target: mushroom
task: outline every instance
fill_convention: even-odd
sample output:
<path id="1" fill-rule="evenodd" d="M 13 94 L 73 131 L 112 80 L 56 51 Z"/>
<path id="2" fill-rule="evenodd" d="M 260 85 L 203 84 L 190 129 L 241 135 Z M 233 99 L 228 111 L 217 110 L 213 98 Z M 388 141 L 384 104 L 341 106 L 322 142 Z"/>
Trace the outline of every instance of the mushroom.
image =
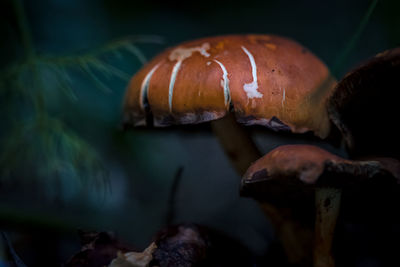
<path id="1" fill-rule="evenodd" d="M 334 260 L 331 253 L 333 236 L 340 205 L 341 190 L 349 190 L 366 183 L 371 183 L 373 186 L 398 182 L 400 178 L 400 162 L 394 159 L 379 159 L 359 161 L 344 159 L 315 146 L 307 145 L 284 145 L 271 151 L 251 165 L 242 180 L 241 195 L 250 196 L 260 200 L 274 203 L 278 205 L 289 206 L 304 204 L 313 194 L 315 200 L 314 253 L 314 266 L 322 266 L 329 267 L 334 266 Z M 284 228 L 285 224 L 280 226 Z"/>
<path id="2" fill-rule="evenodd" d="M 311 132 L 320 139 L 330 136 L 331 126 L 325 105 L 336 83 L 325 64 L 308 50 L 296 42 L 286 38 L 274 35 L 228 35 L 200 39 L 184 43 L 166 50 L 157 56 L 136 73 L 128 85 L 123 106 L 125 126 L 152 126 L 161 127 L 182 124 L 196 124 L 204 122 L 211 122 L 211 126 L 227 155 L 239 174 L 243 175 L 252 162 L 262 156 L 257 147 L 243 128 L 237 122 L 246 125 L 260 125 L 276 131 L 299 133 Z M 263 208 L 274 225 L 282 219 L 281 212 L 274 207 L 264 203 Z M 292 243 L 290 232 L 278 237 L 285 244 Z M 286 253 L 294 253 L 290 249 L 286 248 Z"/>
<path id="3" fill-rule="evenodd" d="M 141 126 L 145 125 L 164 126 L 180 124 L 194 124 L 210 121 L 213 129 L 238 172 L 242 175 L 253 161 L 259 158 L 260 153 L 245 131 L 235 121 L 248 125 L 262 125 L 276 131 L 289 131 L 295 133 L 313 132 L 318 137 L 325 138 L 329 135 L 330 125 L 325 106 L 326 100 L 329 96 L 335 82 L 326 66 L 314 55 L 301 45 L 289 39 L 273 35 L 227 35 L 190 41 L 168 49 L 157 56 L 143 67 L 131 80 L 124 99 L 124 119 L 125 125 Z"/>
<path id="4" fill-rule="evenodd" d="M 328 107 L 329 115 L 332 121 L 342 133 L 347 146 L 352 157 L 357 157 L 369 155 L 400 158 L 400 142 L 398 142 L 398 137 L 400 133 L 399 129 L 393 125 L 395 119 L 393 117 L 398 111 L 398 100 L 400 97 L 400 83 L 398 78 L 400 71 L 400 47 L 380 53 L 357 68 L 347 74 L 338 84 L 329 100 Z"/>

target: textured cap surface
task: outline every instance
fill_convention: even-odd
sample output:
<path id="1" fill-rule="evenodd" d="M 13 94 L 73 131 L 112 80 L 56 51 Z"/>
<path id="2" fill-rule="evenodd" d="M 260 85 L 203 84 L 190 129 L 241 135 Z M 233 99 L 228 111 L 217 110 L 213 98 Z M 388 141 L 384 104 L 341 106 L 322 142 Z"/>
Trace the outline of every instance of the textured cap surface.
<path id="1" fill-rule="evenodd" d="M 264 194 L 267 197 L 275 196 L 279 198 L 284 198 L 291 197 L 290 194 L 300 194 L 305 191 L 312 190 L 315 186 L 324 187 L 350 188 L 365 182 L 370 182 L 379 184 L 396 183 L 400 180 L 399 161 L 388 158 L 359 161 L 344 159 L 333 154 L 318 147 L 310 145 L 285 145 L 277 148 L 268 153 L 251 165 L 242 180 L 242 195 L 254 196 L 255 194 L 262 198 Z"/>
<path id="2" fill-rule="evenodd" d="M 254 124 L 267 126 L 275 130 L 284 130 L 301 133 L 310 131 L 323 138 L 328 135 L 330 125 L 325 106 L 328 97 L 335 82 L 326 66 L 314 55 L 296 42 L 285 38 L 272 35 L 232 35 L 228 36 L 212 37 L 187 42 L 167 50 L 160 54 L 143 67 L 132 79 L 127 90 L 124 105 L 126 122 L 135 125 L 146 125 L 146 116 L 152 113 L 155 126 L 165 126 L 173 124 L 187 124 L 198 123 L 222 118 L 232 109 L 235 113 L 238 121 L 248 125 Z"/>

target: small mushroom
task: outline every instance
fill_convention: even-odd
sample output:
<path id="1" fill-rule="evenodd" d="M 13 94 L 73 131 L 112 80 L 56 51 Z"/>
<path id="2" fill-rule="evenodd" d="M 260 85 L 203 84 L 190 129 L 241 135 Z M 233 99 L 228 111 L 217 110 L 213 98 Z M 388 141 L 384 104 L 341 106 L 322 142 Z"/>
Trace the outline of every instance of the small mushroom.
<path id="1" fill-rule="evenodd" d="M 341 195 L 341 190 L 350 190 L 362 184 L 374 182 L 372 186 L 394 182 L 398 182 L 400 178 L 399 172 L 400 164 L 396 159 L 381 159 L 358 161 L 344 159 L 315 146 L 307 145 L 287 145 L 276 148 L 254 163 L 248 170 L 243 178 L 241 192 L 243 196 L 250 196 L 263 201 L 278 203 L 278 205 L 289 206 L 298 205 L 306 199 L 310 199 L 311 194 L 315 196 L 314 256 L 314 266 L 323 266 L 327 267 L 334 266 L 334 262 L 331 251 L 333 237 L 336 221 L 339 211 Z"/>

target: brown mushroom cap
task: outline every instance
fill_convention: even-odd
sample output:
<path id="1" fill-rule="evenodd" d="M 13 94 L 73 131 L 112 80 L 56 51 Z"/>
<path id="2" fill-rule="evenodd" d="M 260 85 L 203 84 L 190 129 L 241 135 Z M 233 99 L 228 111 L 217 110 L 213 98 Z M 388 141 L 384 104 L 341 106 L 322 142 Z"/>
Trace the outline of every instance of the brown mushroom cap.
<path id="1" fill-rule="evenodd" d="M 338 83 L 328 103 L 328 113 L 333 122 L 339 129 L 342 133 L 353 157 L 369 155 L 389 156 L 400 159 L 400 142 L 397 140 L 400 135 L 399 127 L 397 127 L 400 93 L 400 47 L 386 51 L 377 55 L 349 73 Z"/>
<path id="2" fill-rule="evenodd" d="M 400 176 L 399 169 L 400 165 L 399 161 L 392 159 L 379 159 L 360 161 L 347 160 L 332 154 L 318 147 L 310 145 L 284 145 L 273 150 L 258 160 L 251 166 L 243 177 L 241 193 L 246 196 L 251 196 L 260 199 L 288 199 L 296 197 L 313 190 L 317 187 L 351 188 L 362 183 L 371 183 L 371 185 L 385 185 L 399 182 Z"/>
<path id="3" fill-rule="evenodd" d="M 330 124 L 325 107 L 326 101 L 335 82 L 326 66 L 316 56 L 294 41 L 274 35 L 231 35 L 205 38 L 184 43 L 166 50 L 149 62 L 132 78 L 127 90 L 124 103 L 126 123 L 136 125 L 146 125 L 146 115 L 153 114 L 155 126 L 165 126 L 173 124 L 191 124 L 214 120 L 224 117 L 230 110 L 234 111 L 238 121 L 248 125 L 263 125 L 276 130 L 289 130 L 296 133 L 313 132 L 321 138 L 327 137 L 330 129 Z"/>

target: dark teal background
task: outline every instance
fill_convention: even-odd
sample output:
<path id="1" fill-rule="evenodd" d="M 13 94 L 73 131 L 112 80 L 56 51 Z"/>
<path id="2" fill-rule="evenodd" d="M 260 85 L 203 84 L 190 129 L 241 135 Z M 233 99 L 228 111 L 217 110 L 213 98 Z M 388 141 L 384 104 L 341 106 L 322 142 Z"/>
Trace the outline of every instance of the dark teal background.
<path id="1" fill-rule="evenodd" d="M 80 247 L 75 232 L 77 228 L 114 231 L 120 237 L 142 249 L 148 244 L 156 231 L 165 225 L 172 182 L 178 169 L 183 166 L 183 174 L 175 196 L 173 222 L 196 222 L 216 228 L 241 241 L 255 254 L 264 254 L 273 238 L 273 230 L 253 200 L 239 198 L 239 178 L 224 155 L 217 141 L 208 128 L 190 131 L 178 129 L 152 131 L 140 130 L 121 131 L 121 104 L 127 82 L 114 78 L 108 80 L 99 75 L 111 89 L 112 93 L 103 93 L 79 71 L 70 70 L 77 101 L 68 100 L 62 93 L 52 90 L 54 83 L 50 78 L 46 84 L 46 100 L 49 113 L 60 119 L 71 129 L 96 149 L 109 173 L 109 188 L 96 190 L 87 187 L 82 192 L 80 182 L 64 179 L 60 196 L 45 184 L 49 177 L 43 178 L 43 185 L 31 187 L 28 177 L 19 177 L 11 187 L 0 184 L 0 227 L 10 232 L 22 257 L 29 266 L 56 264 L 65 260 Z M 349 43 L 371 1 L 362 0 L 316 1 L 210 1 L 169 1 L 155 0 L 139 1 L 117 0 L 32 0 L 24 2 L 37 53 L 59 55 L 82 53 L 120 37 L 135 35 L 157 35 L 164 39 L 164 44 L 137 44 L 149 60 L 165 48 L 183 41 L 206 36 L 236 33 L 271 33 L 286 36 L 298 41 L 319 56 L 331 68 Z M 400 1 L 379 1 L 355 48 L 336 72 L 337 78 L 342 77 L 348 70 L 377 53 L 400 45 Z M 3 0 L 0 4 L 1 27 L 0 64 L 5 68 L 11 61 L 24 58 L 15 18 L 10 0 Z M 290 139 L 265 132 L 253 133 L 258 144 L 265 153 L 279 144 L 313 142 L 344 155 L 342 151 L 324 144 L 320 141 L 297 137 Z M 123 52 L 120 57 L 107 54 L 107 61 L 132 75 L 141 67 L 140 60 Z M 15 115 L 3 111 L 0 118 L 6 120 Z M 0 137 L 7 137 L 7 125 L 2 125 Z M 40 256 L 44 250 L 51 257 Z M 1 103 L 12 103 L 3 97 Z"/>

